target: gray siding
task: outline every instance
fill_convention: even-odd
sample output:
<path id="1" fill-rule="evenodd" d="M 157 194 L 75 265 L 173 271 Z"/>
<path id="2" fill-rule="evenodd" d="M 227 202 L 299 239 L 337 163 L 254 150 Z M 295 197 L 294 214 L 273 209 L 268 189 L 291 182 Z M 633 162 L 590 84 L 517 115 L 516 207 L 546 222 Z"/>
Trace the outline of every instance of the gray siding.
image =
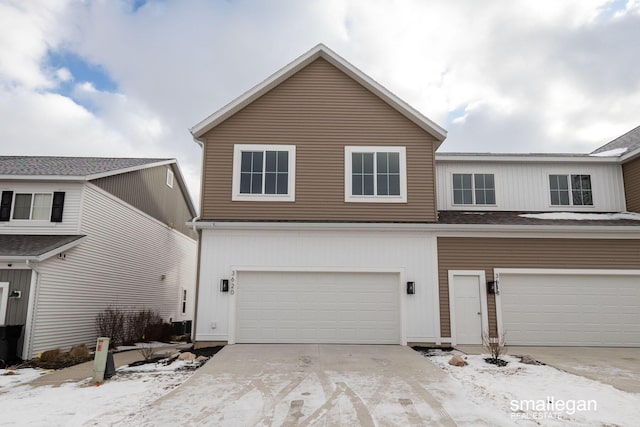
<path id="1" fill-rule="evenodd" d="M 29 269 L 2 269 L 0 272 L 0 282 L 9 282 L 9 293 L 16 291 L 22 291 L 21 298 L 9 298 L 7 302 L 7 310 L 5 320 L 5 325 L 25 325 L 27 316 L 28 305 L 30 289 L 30 284 L 32 271 Z M 25 332 L 23 327 L 22 335 L 18 343 L 18 355 L 22 352 L 23 341 Z"/>
<path id="2" fill-rule="evenodd" d="M 151 216 L 186 235 L 196 240 L 198 235 L 184 224 L 196 215 L 190 211 L 186 198 L 186 189 L 182 189 L 178 180 L 178 172 L 174 165 L 164 165 L 92 180 L 91 182 L 97 186 L 121 199 Z M 174 183 L 173 188 L 166 185 L 166 172 L 170 167 L 174 174 Z"/>

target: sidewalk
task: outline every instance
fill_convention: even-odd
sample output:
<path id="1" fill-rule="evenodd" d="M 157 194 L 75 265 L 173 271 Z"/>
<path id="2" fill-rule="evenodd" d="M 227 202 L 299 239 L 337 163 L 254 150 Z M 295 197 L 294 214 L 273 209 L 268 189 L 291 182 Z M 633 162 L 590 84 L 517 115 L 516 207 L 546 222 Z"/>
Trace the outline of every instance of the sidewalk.
<path id="1" fill-rule="evenodd" d="M 94 363 L 93 360 L 88 362 L 83 363 L 55 371 L 51 373 L 42 375 L 27 384 L 34 386 L 43 386 L 48 385 L 57 387 L 64 383 L 71 382 L 77 382 L 93 376 L 93 367 Z M 139 350 L 129 350 L 113 354 L 116 369 L 122 366 L 128 365 L 132 363 L 144 359 Z M 184 342 L 179 344 L 169 344 L 166 346 L 156 348 L 155 356 L 166 354 L 169 355 L 176 352 L 180 347 L 184 346 Z"/>

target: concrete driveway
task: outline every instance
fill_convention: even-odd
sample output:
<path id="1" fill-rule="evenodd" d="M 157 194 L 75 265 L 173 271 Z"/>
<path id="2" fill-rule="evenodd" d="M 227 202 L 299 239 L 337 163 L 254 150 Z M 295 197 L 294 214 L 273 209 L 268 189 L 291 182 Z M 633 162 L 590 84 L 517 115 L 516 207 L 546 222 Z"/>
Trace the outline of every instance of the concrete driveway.
<path id="1" fill-rule="evenodd" d="M 640 348 L 576 347 L 545 347 L 509 346 L 507 350 L 509 355 L 529 355 L 535 359 L 546 364 L 570 373 L 581 376 L 614 386 L 620 390 L 636 393 L 640 393 Z M 468 354 L 481 354 L 486 353 L 482 346 L 472 346 L 462 345 L 455 348 Z"/>
<path id="2" fill-rule="evenodd" d="M 455 425 L 438 400 L 428 391 L 429 385 L 446 380 L 446 374 L 411 348 L 398 346 L 290 344 L 262 345 L 258 344 L 246 345 L 229 345 L 222 350 L 180 387 L 141 411 L 129 422 L 145 425 L 175 425 L 175 419 L 183 420 L 182 425 L 248 426 L 261 425 L 331 426 L 416 425 Z"/>

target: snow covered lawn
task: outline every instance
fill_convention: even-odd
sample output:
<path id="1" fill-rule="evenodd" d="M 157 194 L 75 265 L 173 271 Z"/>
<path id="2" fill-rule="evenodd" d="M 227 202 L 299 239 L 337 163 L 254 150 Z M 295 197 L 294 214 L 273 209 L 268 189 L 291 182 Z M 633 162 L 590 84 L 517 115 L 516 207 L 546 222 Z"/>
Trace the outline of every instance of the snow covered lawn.
<path id="1" fill-rule="evenodd" d="M 1 426 L 44 426 L 61 425 L 68 426 L 91 425 L 121 425 L 125 419 L 177 387 L 195 372 L 189 368 L 194 362 L 176 361 L 170 365 L 152 364 L 118 369 L 117 374 L 100 386 L 92 385 L 89 379 L 76 383 L 64 384 L 58 387 L 48 386 L 34 387 L 24 383 L 42 374 L 43 370 L 21 369 L 18 375 L 4 376 L 4 370 L 0 370 L 0 422 Z"/>
<path id="2" fill-rule="evenodd" d="M 610 386 L 582 377 L 570 374 L 547 365 L 530 365 L 521 363 L 518 358 L 511 356 L 502 357 L 510 364 L 501 368 L 483 361 L 487 355 L 469 355 L 464 357 L 468 365 L 463 367 L 457 367 L 447 364 L 453 353 L 441 353 L 428 358 L 448 373 L 452 380 L 447 384 L 438 385 L 442 396 L 446 401 L 443 406 L 455 421 L 464 424 L 465 419 L 472 420 L 471 413 L 486 421 L 488 425 L 533 425 L 566 426 L 637 425 L 640 418 L 640 394 L 624 392 Z M 456 398 L 451 399 L 452 392 Z"/>

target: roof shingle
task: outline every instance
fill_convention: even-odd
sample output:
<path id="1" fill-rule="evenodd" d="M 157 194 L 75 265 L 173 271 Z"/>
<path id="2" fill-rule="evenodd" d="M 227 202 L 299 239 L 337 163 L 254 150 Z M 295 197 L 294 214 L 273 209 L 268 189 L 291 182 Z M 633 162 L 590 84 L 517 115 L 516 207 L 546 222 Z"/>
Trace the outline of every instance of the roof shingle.
<path id="1" fill-rule="evenodd" d="M 104 173 L 113 172 L 124 169 L 170 160 L 172 159 L 142 158 L 109 158 L 87 157 L 64 157 L 42 156 L 0 156 L 0 175 L 11 175 L 22 176 L 27 175 L 50 176 L 87 176 Z"/>

